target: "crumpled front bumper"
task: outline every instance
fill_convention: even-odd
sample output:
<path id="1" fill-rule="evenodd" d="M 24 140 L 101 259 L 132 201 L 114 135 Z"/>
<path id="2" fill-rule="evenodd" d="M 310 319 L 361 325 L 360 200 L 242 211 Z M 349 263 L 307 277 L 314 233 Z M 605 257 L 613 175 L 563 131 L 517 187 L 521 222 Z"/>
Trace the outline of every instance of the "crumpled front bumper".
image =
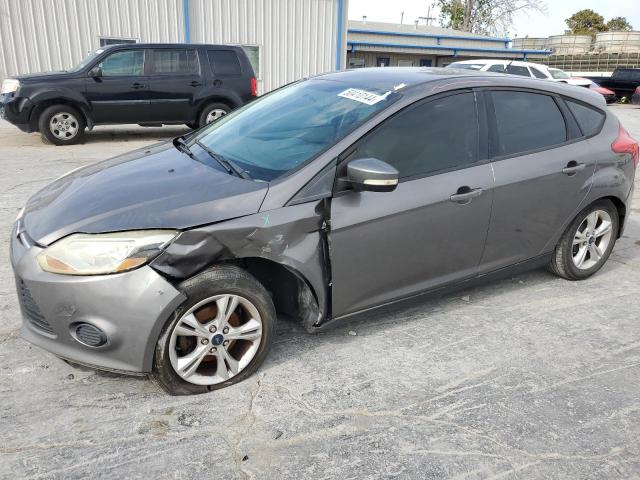
<path id="1" fill-rule="evenodd" d="M 26 234 L 17 235 L 14 228 L 11 244 L 11 258 L 23 320 L 21 336 L 31 343 L 59 356 L 82 364 L 104 369 L 136 374 L 148 372 L 152 369 L 155 345 L 163 326 L 177 306 L 184 301 L 185 296 L 150 267 L 146 266 L 122 274 L 87 276 L 69 276 L 44 272 L 38 265 L 36 257 L 42 248 L 32 244 Z M 90 347 L 77 340 L 74 335 L 75 327 L 79 322 L 85 322 L 100 328 L 107 336 L 107 343 L 98 347 Z"/>

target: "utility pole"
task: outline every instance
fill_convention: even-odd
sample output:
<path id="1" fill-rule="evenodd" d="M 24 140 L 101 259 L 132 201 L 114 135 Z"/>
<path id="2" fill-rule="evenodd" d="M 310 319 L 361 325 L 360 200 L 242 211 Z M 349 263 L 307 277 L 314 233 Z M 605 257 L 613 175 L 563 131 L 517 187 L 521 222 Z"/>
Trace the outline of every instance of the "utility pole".
<path id="1" fill-rule="evenodd" d="M 403 24 L 404 12 L 403 10 L 401 13 L 401 19 L 400 24 Z"/>
<path id="2" fill-rule="evenodd" d="M 432 20 L 436 20 L 434 19 L 436 18 L 431 16 L 432 2 L 428 0 L 427 17 L 425 18 L 426 22 L 426 25 L 429 26 Z M 419 18 L 423 18 L 425 17 L 421 17 Z"/>

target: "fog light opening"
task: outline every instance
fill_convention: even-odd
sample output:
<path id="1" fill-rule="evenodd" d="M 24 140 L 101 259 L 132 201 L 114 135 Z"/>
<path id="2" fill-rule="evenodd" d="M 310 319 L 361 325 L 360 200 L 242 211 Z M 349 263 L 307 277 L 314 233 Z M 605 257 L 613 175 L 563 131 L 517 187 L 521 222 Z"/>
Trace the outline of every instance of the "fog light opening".
<path id="1" fill-rule="evenodd" d="M 87 323 L 80 323 L 75 328 L 75 337 L 79 342 L 91 347 L 99 347 L 107 343 L 107 336 L 102 330 L 95 326 Z"/>

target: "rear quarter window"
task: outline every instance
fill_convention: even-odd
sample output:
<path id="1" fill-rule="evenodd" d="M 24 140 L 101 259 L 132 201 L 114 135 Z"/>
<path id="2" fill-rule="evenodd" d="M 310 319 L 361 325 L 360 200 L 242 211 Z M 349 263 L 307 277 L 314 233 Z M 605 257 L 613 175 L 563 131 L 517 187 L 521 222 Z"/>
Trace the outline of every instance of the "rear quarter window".
<path id="1" fill-rule="evenodd" d="M 592 108 L 570 100 L 565 100 L 566 104 L 576 120 L 584 136 L 590 136 L 598 133 L 604 121 L 604 113 Z"/>
<path id="2" fill-rule="evenodd" d="M 506 156 L 544 148 L 548 148 L 566 142 L 567 138 L 566 126 L 564 118 L 555 101 L 550 95 L 518 91 L 492 91 L 491 96 L 495 113 L 495 130 L 492 141 L 492 156 Z"/>
<path id="3" fill-rule="evenodd" d="M 208 50 L 208 56 L 211 67 L 215 75 L 222 76 L 240 76 L 242 72 L 240 62 L 237 55 L 234 51 L 226 50 Z"/>

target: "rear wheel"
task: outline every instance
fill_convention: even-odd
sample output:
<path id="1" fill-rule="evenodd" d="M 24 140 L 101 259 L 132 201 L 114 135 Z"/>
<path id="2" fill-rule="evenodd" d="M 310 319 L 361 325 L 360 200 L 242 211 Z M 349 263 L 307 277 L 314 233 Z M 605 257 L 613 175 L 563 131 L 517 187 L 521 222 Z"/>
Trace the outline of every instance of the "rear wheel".
<path id="1" fill-rule="evenodd" d="M 588 278 L 599 270 L 606 262 L 610 255 L 615 243 L 619 225 L 619 218 L 617 208 L 608 200 L 601 200 L 589 206 L 580 213 L 567 228 L 556 247 L 551 264 L 551 270 L 558 275 L 569 280 L 580 280 Z"/>
<path id="2" fill-rule="evenodd" d="M 222 266 L 201 273 L 183 283 L 180 288 L 188 297 L 186 302 L 178 308 L 163 330 L 156 347 L 152 377 L 170 394 L 179 395 L 203 393 L 225 387 L 241 381 L 256 371 L 268 353 L 271 344 L 276 316 L 273 304 L 266 290 L 257 280 L 242 269 L 232 266 Z"/>
<path id="3" fill-rule="evenodd" d="M 82 115 L 76 108 L 63 104 L 49 106 L 41 113 L 38 122 L 39 130 L 45 143 L 51 143 L 57 145 L 69 145 L 79 143 L 84 137 L 86 124 Z"/>
<path id="4" fill-rule="evenodd" d="M 231 108 L 227 105 L 223 103 L 213 103 L 206 106 L 201 113 L 199 117 L 199 126 L 201 127 L 217 120 L 225 115 L 231 111 Z"/>

